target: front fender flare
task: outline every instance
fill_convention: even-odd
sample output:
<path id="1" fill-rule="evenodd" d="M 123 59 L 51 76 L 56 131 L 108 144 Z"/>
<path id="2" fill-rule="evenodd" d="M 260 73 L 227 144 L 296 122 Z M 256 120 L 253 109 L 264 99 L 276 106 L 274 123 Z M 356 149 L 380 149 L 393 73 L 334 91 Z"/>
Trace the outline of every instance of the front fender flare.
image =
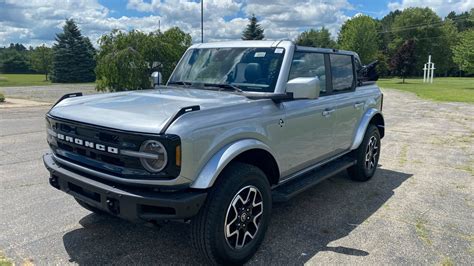
<path id="1" fill-rule="evenodd" d="M 353 150 L 357 149 L 362 142 L 366 131 L 369 124 L 373 117 L 378 114 L 383 117 L 382 113 L 378 110 L 374 108 L 371 108 L 366 111 L 361 120 L 357 129 L 356 129 L 351 148 L 351 150 Z M 384 125 L 375 125 L 378 127 L 384 127 Z"/>
<path id="2" fill-rule="evenodd" d="M 216 152 L 200 171 L 197 177 L 190 187 L 197 189 L 205 189 L 211 187 L 223 169 L 236 157 L 242 153 L 249 150 L 254 149 L 261 149 L 266 151 L 273 155 L 273 153 L 267 145 L 260 141 L 256 139 L 243 139 L 229 144 L 220 149 L 218 152 Z"/>

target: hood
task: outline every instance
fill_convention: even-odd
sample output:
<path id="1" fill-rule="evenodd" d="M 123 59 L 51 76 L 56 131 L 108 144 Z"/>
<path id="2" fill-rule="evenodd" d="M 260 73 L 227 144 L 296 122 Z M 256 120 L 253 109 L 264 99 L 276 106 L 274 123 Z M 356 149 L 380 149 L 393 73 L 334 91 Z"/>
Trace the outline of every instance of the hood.
<path id="1" fill-rule="evenodd" d="M 251 101 L 244 96 L 227 92 L 205 90 L 199 89 L 162 87 L 158 89 L 91 95 L 66 99 L 61 102 L 50 110 L 49 114 L 54 117 L 116 129 L 138 132 L 149 133 L 159 133 L 161 129 L 169 118 L 182 108 L 195 105 L 199 105 L 202 110 Z"/>

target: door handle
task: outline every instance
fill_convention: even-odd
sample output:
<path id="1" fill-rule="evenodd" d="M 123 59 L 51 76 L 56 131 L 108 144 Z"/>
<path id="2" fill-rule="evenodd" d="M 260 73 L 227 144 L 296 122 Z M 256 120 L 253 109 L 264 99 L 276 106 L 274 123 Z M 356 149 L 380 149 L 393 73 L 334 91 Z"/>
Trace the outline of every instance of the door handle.
<path id="1" fill-rule="evenodd" d="M 365 105 L 365 102 L 357 102 L 354 104 L 354 108 L 358 109 L 359 108 L 364 105 Z"/>
<path id="2" fill-rule="evenodd" d="M 322 114 L 322 115 L 326 117 L 330 116 L 334 111 L 335 113 L 335 109 L 327 109 L 323 111 Z"/>

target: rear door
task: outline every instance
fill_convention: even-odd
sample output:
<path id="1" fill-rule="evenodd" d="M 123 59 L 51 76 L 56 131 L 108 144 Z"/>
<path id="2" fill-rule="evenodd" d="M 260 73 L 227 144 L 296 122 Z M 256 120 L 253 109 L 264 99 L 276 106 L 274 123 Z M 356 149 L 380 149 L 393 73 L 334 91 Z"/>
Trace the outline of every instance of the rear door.
<path id="1" fill-rule="evenodd" d="M 359 120 L 362 115 L 365 103 L 363 98 L 355 93 L 356 85 L 356 76 L 353 65 L 354 65 L 353 56 L 348 54 L 329 54 L 330 61 L 332 91 L 335 107 L 334 118 L 334 144 L 335 152 L 338 153 L 348 150 L 352 143 L 354 133 Z"/>
<path id="2" fill-rule="evenodd" d="M 301 99 L 281 103 L 285 111 L 285 121 L 283 129 L 285 132 L 285 136 L 282 140 L 285 151 L 280 152 L 284 167 L 289 173 L 297 171 L 313 164 L 318 161 L 328 158 L 333 150 L 333 139 L 332 135 L 334 120 L 334 116 L 330 115 L 323 115 L 324 111 L 334 109 L 334 103 L 328 98 L 327 83 L 326 77 L 330 68 L 326 68 L 327 62 L 324 54 L 315 52 L 295 51 L 289 76 L 289 80 L 299 77 L 318 77 L 320 81 L 321 92 L 319 99 Z"/>

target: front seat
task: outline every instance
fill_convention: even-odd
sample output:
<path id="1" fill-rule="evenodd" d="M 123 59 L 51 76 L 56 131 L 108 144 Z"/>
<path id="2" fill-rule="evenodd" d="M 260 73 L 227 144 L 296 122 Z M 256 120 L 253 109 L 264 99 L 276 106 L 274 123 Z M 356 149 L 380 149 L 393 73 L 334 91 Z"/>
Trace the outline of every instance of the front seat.
<path id="1" fill-rule="evenodd" d="M 245 69 L 245 79 L 247 83 L 255 83 L 259 80 L 262 79 L 262 72 L 260 64 L 256 63 L 248 63 Z"/>

